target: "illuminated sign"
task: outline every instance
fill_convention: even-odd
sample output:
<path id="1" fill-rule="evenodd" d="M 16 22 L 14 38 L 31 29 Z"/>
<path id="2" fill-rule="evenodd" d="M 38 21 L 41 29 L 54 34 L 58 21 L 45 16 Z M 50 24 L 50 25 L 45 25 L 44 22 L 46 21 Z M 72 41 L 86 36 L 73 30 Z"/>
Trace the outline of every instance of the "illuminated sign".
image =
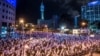
<path id="1" fill-rule="evenodd" d="M 7 27 L 1 27 L 1 37 L 6 37 L 7 31 Z"/>
<path id="2" fill-rule="evenodd" d="M 16 7 L 16 0 L 7 0 L 7 2 Z"/>
<path id="3" fill-rule="evenodd" d="M 95 35 L 93 34 L 91 34 L 90 37 L 95 37 Z"/>
<path id="4" fill-rule="evenodd" d="M 78 29 L 73 29 L 73 34 L 77 34 L 76 35 L 80 33 L 80 30 Z"/>

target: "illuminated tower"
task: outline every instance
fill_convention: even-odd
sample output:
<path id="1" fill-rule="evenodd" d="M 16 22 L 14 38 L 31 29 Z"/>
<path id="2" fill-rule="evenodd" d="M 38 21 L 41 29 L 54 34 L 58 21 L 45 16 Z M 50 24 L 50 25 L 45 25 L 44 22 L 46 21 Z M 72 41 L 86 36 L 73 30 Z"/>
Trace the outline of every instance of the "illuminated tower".
<path id="1" fill-rule="evenodd" d="M 41 15 L 41 19 L 44 20 L 44 7 L 43 0 L 42 1 L 40 7 Z"/>

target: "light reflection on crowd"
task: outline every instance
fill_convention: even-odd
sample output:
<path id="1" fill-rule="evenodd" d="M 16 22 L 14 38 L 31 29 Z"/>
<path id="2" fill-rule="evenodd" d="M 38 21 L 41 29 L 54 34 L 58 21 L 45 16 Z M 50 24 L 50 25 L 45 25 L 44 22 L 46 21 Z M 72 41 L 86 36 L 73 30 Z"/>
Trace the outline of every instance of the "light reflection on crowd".
<path id="1" fill-rule="evenodd" d="M 26 34 L 24 38 L 10 38 L 0 39 L 0 56 L 83 56 L 89 53 L 90 53 L 90 55 L 94 54 L 92 53 L 98 50 L 99 48 L 100 50 L 100 40 L 99 36 L 95 36 L 94 38 L 90 38 L 89 36 L 81 36 L 67 35 L 55 33 L 46 33 L 40 32 L 36 32 L 32 34 L 31 37 L 31 38 L 27 35 Z"/>

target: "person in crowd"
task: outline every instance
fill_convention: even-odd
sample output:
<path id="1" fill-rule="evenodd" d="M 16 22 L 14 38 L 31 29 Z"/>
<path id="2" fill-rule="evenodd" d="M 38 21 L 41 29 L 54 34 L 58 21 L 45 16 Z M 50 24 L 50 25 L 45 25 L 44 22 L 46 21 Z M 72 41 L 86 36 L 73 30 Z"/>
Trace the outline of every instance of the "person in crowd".
<path id="1" fill-rule="evenodd" d="M 92 56 L 92 55 L 96 50 L 100 49 L 100 39 L 99 37 L 89 38 L 85 36 L 84 38 L 84 36 L 80 36 L 68 35 L 56 33 L 48 33 L 38 32 L 34 32 L 33 34 L 32 32 L 32 36 L 31 39 L 28 35 L 28 37 L 26 36 L 23 38 L 24 37 L 20 38 L 10 38 L 0 39 L 0 56 L 83 56 L 89 53 L 90 53 L 91 56 Z"/>

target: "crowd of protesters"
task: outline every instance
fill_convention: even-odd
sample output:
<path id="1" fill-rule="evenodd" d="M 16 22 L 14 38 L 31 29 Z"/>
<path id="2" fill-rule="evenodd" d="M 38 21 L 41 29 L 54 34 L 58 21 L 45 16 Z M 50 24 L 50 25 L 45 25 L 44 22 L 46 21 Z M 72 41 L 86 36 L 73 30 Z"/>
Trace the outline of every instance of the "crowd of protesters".
<path id="1" fill-rule="evenodd" d="M 89 35 L 85 36 L 83 36 L 69 35 L 58 33 L 51 33 L 37 32 L 33 32 L 35 33 L 31 34 L 31 38 L 30 35 L 24 35 L 24 39 L 23 37 L 19 38 L 6 38 L 0 39 L 0 56 L 83 56 L 87 54 L 91 54 L 89 55 L 92 56 L 92 54 L 96 51 L 100 50 L 100 38 L 99 36 L 91 37 L 93 38 L 89 37 Z"/>

